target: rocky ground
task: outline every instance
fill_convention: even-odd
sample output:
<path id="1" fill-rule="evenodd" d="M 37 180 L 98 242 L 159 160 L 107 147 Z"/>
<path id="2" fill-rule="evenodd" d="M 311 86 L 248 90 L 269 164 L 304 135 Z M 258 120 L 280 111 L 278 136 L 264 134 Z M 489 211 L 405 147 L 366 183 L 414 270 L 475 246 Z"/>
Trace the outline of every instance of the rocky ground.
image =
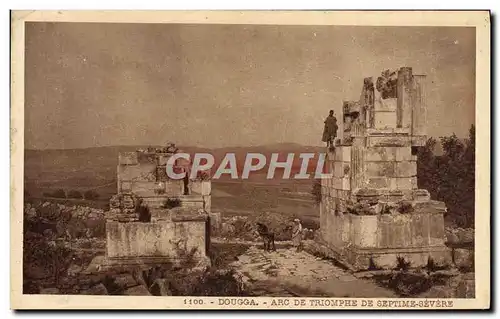
<path id="1" fill-rule="evenodd" d="M 365 277 L 350 273 L 334 262 L 303 251 L 298 253 L 290 247 L 289 237 L 290 227 L 289 219 L 276 214 L 265 214 L 252 217 L 233 217 L 223 219 L 220 228 L 213 233 L 219 236 L 212 239 L 212 267 L 205 269 L 185 269 L 181 267 L 159 267 L 143 269 L 128 269 L 124 271 L 101 271 L 99 267 L 103 262 L 105 244 L 104 211 L 78 206 L 74 207 L 48 203 L 27 204 L 25 208 L 24 270 L 24 293 L 31 294 L 149 295 L 206 296 L 317 296 L 340 297 L 409 297 L 442 298 L 446 297 L 469 298 L 474 297 L 473 248 L 474 230 L 460 229 L 447 229 L 447 236 L 456 268 L 453 274 L 447 273 L 433 274 L 392 272 Z M 263 252 L 258 235 L 252 227 L 256 220 L 263 221 L 277 232 L 277 252 Z M 315 237 L 314 225 L 305 225 L 310 228 L 303 234 L 306 240 Z"/>
<path id="2" fill-rule="evenodd" d="M 49 272 L 31 270 L 25 271 L 24 286 L 24 294 L 72 294 L 95 295 L 143 295 L 166 296 L 244 296 L 248 295 L 235 272 L 228 268 L 221 267 L 199 268 L 191 268 L 180 266 L 165 265 L 154 267 L 147 267 L 120 269 L 104 269 L 104 255 L 96 255 L 89 261 L 83 261 L 72 258 L 72 262 L 57 279 Z M 85 254 L 94 255 L 103 251 L 97 250 L 93 251 L 89 250 Z M 230 255 L 223 258 L 235 258 Z M 220 265 L 224 262 L 219 260 Z"/>
<path id="3" fill-rule="evenodd" d="M 238 256 L 238 260 L 230 265 L 243 275 L 243 280 L 253 294 L 263 296 L 311 296 L 334 297 L 396 297 L 395 293 L 385 288 L 378 286 L 372 280 L 359 279 L 343 269 L 335 265 L 330 261 L 315 257 L 304 251 L 298 252 L 290 247 L 282 247 L 273 252 L 264 252 L 259 246 L 252 246 L 242 255 Z"/>

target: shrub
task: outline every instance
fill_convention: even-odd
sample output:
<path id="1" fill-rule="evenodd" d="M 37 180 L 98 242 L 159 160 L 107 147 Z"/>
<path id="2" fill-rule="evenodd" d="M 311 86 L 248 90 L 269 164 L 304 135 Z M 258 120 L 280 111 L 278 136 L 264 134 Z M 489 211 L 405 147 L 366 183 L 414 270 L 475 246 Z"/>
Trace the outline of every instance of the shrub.
<path id="1" fill-rule="evenodd" d="M 151 215 L 150 211 L 148 207 L 143 205 L 139 205 L 136 210 L 137 215 L 138 214 L 140 223 L 141 222 L 150 222 L 151 220 Z"/>
<path id="2" fill-rule="evenodd" d="M 197 281 L 193 288 L 192 287 L 191 295 L 198 296 L 246 296 L 247 294 L 242 288 L 239 282 L 235 278 L 235 274 L 234 270 L 225 271 L 221 271 L 211 268 L 210 270 L 202 274 L 201 278 Z"/>
<path id="3" fill-rule="evenodd" d="M 181 200 L 178 198 L 168 198 L 163 205 L 163 208 L 171 209 L 176 207 L 180 207 L 181 205 Z"/>
<path id="4" fill-rule="evenodd" d="M 67 230 L 73 239 L 74 238 L 86 237 L 86 232 L 88 228 L 85 222 L 78 218 L 74 218 L 76 219 L 73 219 L 67 223 Z"/>
<path id="5" fill-rule="evenodd" d="M 83 197 L 80 191 L 74 190 L 72 190 L 68 192 L 67 197 L 67 198 L 78 199 L 82 199 Z"/>
<path id="6" fill-rule="evenodd" d="M 421 274 L 402 272 L 397 272 L 399 273 L 388 275 L 382 275 L 374 276 L 375 281 L 380 285 L 388 288 L 396 292 L 400 297 L 414 297 L 428 290 L 434 286 L 443 286 L 446 282 L 443 277 L 435 276 L 425 276 Z"/>
<path id="7" fill-rule="evenodd" d="M 50 221 L 55 221 L 59 220 L 61 214 L 61 210 L 57 204 L 51 203 L 45 203 L 45 204 L 38 207 L 37 208 L 38 215 L 43 218 Z"/>
<path id="8" fill-rule="evenodd" d="M 64 190 L 62 189 L 59 189 L 55 190 L 55 191 L 51 193 L 50 192 L 48 197 L 61 198 L 66 198 L 66 194 Z"/>
<path id="9" fill-rule="evenodd" d="M 93 190 L 87 190 L 84 194 L 84 198 L 87 200 L 97 200 L 99 198 L 99 194 Z"/>
<path id="10" fill-rule="evenodd" d="M 411 203 L 405 201 L 400 203 L 398 209 L 399 213 L 404 214 L 408 214 L 413 212 L 414 210 L 414 209 Z"/>
<path id="11" fill-rule="evenodd" d="M 160 195 L 162 195 L 166 193 L 166 190 L 163 188 L 158 188 L 154 190 L 155 194 Z"/>
<path id="12" fill-rule="evenodd" d="M 397 266 L 394 268 L 397 270 L 403 271 L 407 271 L 411 266 L 411 262 L 410 261 L 406 261 L 404 257 L 398 256 L 397 259 Z"/>
<path id="13" fill-rule="evenodd" d="M 23 269 L 29 278 L 30 267 L 36 266 L 41 270 L 47 271 L 55 282 L 58 283 L 60 278 L 67 269 L 72 261 L 72 251 L 61 244 L 56 242 L 48 243 L 44 237 L 30 236 L 25 236 L 23 251 Z M 37 275 L 33 273 L 32 275 Z"/>

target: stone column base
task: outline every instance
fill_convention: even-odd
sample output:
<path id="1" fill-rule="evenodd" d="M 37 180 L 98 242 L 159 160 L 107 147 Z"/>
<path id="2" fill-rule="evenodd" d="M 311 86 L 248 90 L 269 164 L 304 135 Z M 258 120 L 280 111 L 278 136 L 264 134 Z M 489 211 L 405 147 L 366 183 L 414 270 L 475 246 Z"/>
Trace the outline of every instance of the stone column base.
<path id="1" fill-rule="evenodd" d="M 436 267 L 452 266 L 452 254 L 451 249 L 443 245 L 423 247 L 389 248 L 360 248 L 351 246 L 340 249 L 335 248 L 328 245 L 322 240 L 318 240 L 306 246 L 306 250 L 334 259 L 348 269 L 352 271 L 379 270 L 389 270 L 396 269 L 404 263 L 409 268 L 417 268 L 426 267 L 431 261 Z"/>
<path id="2" fill-rule="evenodd" d="M 428 266 L 430 264 L 437 266 L 442 266 L 451 265 L 452 261 L 452 257 L 450 249 L 444 246 L 411 247 L 399 248 L 375 248 L 371 249 L 351 247 L 347 248 L 344 253 L 346 259 L 352 266 L 355 270 L 380 269 L 394 269 L 403 267 L 412 268 L 419 268 Z"/>
<path id="3" fill-rule="evenodd" d="M 150 268 L 156 266 L 181 267 L 193 269 L 196 268 L 204 268 L 212 266 L 210 258 L 206 256 L 198 257 L 184 258 L 180 257 L 176 258 L 157 256 L 159 257 L 152 257 L 144 256 L 142 257 L 132 257 L 112 258 L 106 257 L 103 264 L 101 265 L 100 270 L 121 270 L 119 269 L 127 270 L 131 268 L 137 269 Z"/>

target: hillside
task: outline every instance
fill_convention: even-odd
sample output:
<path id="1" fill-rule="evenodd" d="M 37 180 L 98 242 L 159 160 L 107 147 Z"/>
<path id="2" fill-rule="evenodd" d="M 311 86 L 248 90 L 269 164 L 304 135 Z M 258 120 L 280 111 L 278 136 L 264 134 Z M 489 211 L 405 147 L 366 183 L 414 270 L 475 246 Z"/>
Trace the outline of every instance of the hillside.
<path id="1" fill-rule="evenodd" d="M 139 148 L 144 148 L 148 146 L 110 146 L 108 147 L 100 147 L 80 149 L 34 150 L 25 150 L 25 187 L 32 195 L 39 194 L 43 191 L 69 187 L 73 189 L 84 190 L 110 186 L 109 194 L 113 194 L 115 187 L 117 161 L 119 152 L 133 151 Z M 301 160 L 298 155 L 305 152 L 316 154 L 316 158 L 310 161 L 309 171 L 315 171 L 318 154 L 324 150 L 320 147 L 313 147 L 290 143 L 244 147 L 229 147 L 212 149 L 186 146 L 179 146 L 182 150 L 191 154 L 198 153 L 208 153 L 213 155 L 215 159 L 215 169 L 227 153 L 234 153 L 237 161 L 237 169 L 241 174 L 247 153 L 260 153 L 266 156 L 267 162 L 262 172 L 267 174 L 268 164 L 272 153 L 279 153 L 279 161 L 285 161 L 288 153 L 294 153 L 295 156 L 292 173 L 300 171 Z M 275 170 L 279 173 L 280 169 Z"/>

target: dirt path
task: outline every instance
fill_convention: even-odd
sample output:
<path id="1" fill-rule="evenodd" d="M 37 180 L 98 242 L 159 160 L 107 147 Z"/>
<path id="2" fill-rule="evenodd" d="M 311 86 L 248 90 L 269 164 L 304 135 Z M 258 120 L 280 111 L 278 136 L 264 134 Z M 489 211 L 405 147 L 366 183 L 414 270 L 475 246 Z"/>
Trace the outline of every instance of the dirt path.
<path id="1" fill-rule="evenodd" d="M 252 246 L 234 262 L 231 264 L 243 277 L 252 292 L 258 296 L 306 296 L 329 297 L 396 297 L 392 291 L 377 285 L 371 280 L 359 279 L 328 261 L 313 256 L 305 252 L 298 252 L 290 248 L 283 248 L 276 251 L 267 253 L 257 246 Z"/>

